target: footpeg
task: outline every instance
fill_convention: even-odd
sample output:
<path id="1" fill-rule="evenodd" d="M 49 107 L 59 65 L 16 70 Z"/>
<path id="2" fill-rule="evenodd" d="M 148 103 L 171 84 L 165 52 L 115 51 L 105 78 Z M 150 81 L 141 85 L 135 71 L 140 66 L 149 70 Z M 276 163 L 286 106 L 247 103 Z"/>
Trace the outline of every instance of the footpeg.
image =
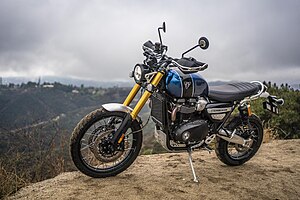
<path id="1" fill-rule="evenodd" d="M 213 150 L 210 146 L 206 145 L 203 147 L 203 149 L 208 151 L 209 153 L 210 154 Z"/>
<path id="2" fill-rule="evenodd" d="M 196 174 L 195 173 L 194 167 L 192 161 L 192 149 L 190 147 L 186 150 L 188 151 L 189 161 L 190 166 L 192 171 L 193 179 L 194 182 L 199 183 L 199 179 L 198 181 Z"/>

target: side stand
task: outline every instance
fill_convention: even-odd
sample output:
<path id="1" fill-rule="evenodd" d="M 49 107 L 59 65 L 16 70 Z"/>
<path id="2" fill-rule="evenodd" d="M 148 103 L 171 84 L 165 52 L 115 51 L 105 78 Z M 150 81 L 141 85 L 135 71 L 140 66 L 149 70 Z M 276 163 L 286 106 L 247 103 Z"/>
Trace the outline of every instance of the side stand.
<path id="1" fill-rule="evenodd" d="M 192 172 L 193 176 L 193 180 L 194 182 L 199 183 L 199 182 L 195 173 L 195 172 L 192 161 L 192 148 L 190 147 L 187 149 L 189 157 L 189 162 Z"/>

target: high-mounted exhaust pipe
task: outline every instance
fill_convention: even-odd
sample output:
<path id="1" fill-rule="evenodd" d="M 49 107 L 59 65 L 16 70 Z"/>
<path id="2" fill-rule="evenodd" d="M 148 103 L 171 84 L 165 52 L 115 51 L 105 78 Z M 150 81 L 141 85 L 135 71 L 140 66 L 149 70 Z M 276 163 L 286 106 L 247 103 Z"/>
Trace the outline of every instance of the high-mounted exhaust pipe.
<path id="1" fill-rule="evenodd" d="M 249 142 L 253 140 L 250 139 L 246 140 L 240 136 L 236 134 L 236 130 L 235 130 L 232 132 L 227 130 L 221 129 L 217 135 L 219 137 L 229 142 L 239 144 L 243 146 L 247 146 L 247 147 L 249 146 Z"/>

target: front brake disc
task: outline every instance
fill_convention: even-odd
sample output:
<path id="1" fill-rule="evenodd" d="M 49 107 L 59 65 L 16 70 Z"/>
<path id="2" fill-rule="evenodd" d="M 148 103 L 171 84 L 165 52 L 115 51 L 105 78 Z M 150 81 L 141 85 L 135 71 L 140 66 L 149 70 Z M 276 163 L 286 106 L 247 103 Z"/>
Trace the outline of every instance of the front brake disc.
<path id="1" fill-rule="evenodd" d="M 109 153 L 108 153 L 103 150 L 108 147 L 107 146 L 103 146 L 103 141 L 107 140 L 107 139 L 110 135 L 112 132 L 112 130 L 110 130 L 105 132 L 94 134 L 91 140 L 91 143 L 89 143 L 90 147 L 90 149 L 94 155 L 96 159 L 100 161 L 105 163 L 112 162 L 118 159 L 123 153 L 123 151 L 121 150 L 114 150 L 113 152 Z"/>

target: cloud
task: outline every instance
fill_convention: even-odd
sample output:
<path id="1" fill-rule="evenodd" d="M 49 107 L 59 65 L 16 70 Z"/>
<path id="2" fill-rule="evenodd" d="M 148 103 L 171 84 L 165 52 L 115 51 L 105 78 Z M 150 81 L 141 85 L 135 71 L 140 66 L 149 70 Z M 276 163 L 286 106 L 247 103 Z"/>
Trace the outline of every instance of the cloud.
<path id="1" fill-rule="evenodd" d="M 157 41 L 157 28 L 163 21 L 167 21 L 167 33 L 163 35 L 163 40 L 169 47 L 168 55 L 179 58 L 182 52 L 195 44 L 200 36 L 208 36 L 211 46 L 207 51 L 196 50 L 189 55 L 209 64 L 209 69 L 202 74 L 209 80 L 268 80 L 280 82 L 299 82 L 300 70 L 300 41 L 298 37 L 300 33 L 300 28 L 298 24 L 300 19 L 300 1 L 228 1 L 224 2 L 204 1 L 152 1 L 81 1 L 77 0 L 37 1 L 32 0 L 24 1 L 5 0 L 0 2 L 0 75 L 24 75 L 28 76 L 41 75 L 53 75 L 86 78 L 97 80 L 122 80 L 127 79 L 128 73 L 135 64 L 143 60 L 141 45 L 149 39 Z"/>

